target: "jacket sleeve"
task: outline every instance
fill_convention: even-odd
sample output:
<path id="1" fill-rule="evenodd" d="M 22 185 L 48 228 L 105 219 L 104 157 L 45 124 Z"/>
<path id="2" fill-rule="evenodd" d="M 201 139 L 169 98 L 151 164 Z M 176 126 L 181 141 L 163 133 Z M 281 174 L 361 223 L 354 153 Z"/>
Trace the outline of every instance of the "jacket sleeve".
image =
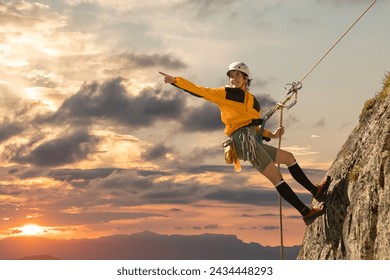
<path id="1" fill-rule="evenodd" d="M 216 88 L 210 88 L 196 85 L 189 81 L 185 79 L 180 77 L 176 77 L 176 82 L 172 85 L 185 91 L 197 97 L 200 97 L 214 103 L 219 104 L 225 99 L 226 92 L 224 87 Z"/>

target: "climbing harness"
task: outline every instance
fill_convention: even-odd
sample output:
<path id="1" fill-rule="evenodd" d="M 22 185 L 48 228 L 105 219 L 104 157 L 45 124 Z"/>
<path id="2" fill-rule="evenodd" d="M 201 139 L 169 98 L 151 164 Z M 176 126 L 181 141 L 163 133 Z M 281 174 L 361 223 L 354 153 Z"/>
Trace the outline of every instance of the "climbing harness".
<path id="1" fill-rule="evenodd" d="M 366 9 L 353 23 L 336 41 L 325 53 L 299 81 L 288 84 L 290 87 L 285 94 L 275 106 L 268 111 L 265 115 L 263 119 L 262 125 L 260 126 L 260 130 L 258 134 L 257 140 L 261 143 L 262 139 L 262 133 L 264 129 L 266 123 L 273 115 L 276 111 L 280 110 L 280 127 L 284 126 L 283 125 L 283 108 L 291 109 L 297 102 L 298 95 L 298 91 L 302 88 L 302 83 L 322 61 L 337 45 L 357 23 L 370 9 L 378 0 L 373 0 L 372 2 Z M 280 233 L 280 238 L 281 242 L 280 249 L 280 254 L 282 261 L 284 258 L 283 233 L 282 210 L 282 204 L 281 197 L 279 194 L 279 199 Z M 278 147 L 280 150 L 282 136 L 280 136 L 279 139 Z M 287 104 L 294 95 L 294 101 L 287 105 Z M 280 164 L 278 164 L 279 168 L 280 170 Z"/>

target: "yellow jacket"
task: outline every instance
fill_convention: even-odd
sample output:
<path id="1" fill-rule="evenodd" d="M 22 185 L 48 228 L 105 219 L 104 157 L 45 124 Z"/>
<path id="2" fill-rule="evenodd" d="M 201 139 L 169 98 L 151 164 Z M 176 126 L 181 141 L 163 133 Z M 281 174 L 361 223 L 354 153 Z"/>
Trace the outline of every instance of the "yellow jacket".
<path id="1" fill-rule="evenodd" d="M 236 88 L 227 87 L 209 88 L 196 85 L 185 79 L 180 77 L 176 77 L 176 81 L 173 85 L 189 93 L 198 97 L 201 97 L 217 105 L 221 112 L 221 119 L 225 126 L 224 133 L 229 136 L 238 129 L 251 123 L 255 119 L 259 119 L 261 114 L 260 109 L 260 105 L 256 98 L 247 90 L 246 91 Z M 264 137 L 270 137 L 270 132 L 264 129 L 263 134 Z"/>

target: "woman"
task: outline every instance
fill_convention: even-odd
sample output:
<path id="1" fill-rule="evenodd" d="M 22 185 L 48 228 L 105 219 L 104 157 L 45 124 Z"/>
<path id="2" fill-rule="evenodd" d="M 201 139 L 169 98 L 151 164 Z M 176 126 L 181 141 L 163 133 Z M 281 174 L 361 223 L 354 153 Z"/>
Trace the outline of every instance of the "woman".
<path id="1" fill-rule="evenodd" d="M 330 182 L 330 178 L 327 175 L 320 184 L 314 185 L 306 176 L 291 153 L 262 143 L 257 141 L 258 125 L 261 124 L 260 113 L 260 104 L 256 99 L 249 91 L 250 82 L 251 82 L 249 69 L 244 62 L 234 62 L 229 65 L 227 72 L 230 86 L 215 88 L 209 88 L 196 85 L 185 79 L 180 77 L 176 77 L 160 72 L 164 77 L 164 82 L 171 84 L 191 94 L 205 99 L 219 106 L 222 121 L 225 125 L 224 133 L 232 139 L 239 159 L 247 160 L 274 185 L 281 196 L 300 212 L 306 224 L 312 222 L 315 218 L 324 213 L 325 209 L 323 206 L 311 209 L 302 202 L 284 180 L 275 163 L 287 165 L 292 177 L 311 193 L 317 201 L 323 201 L 326 192 Z M 280 127 L 273 133 L 263 129 L 262 138 L 278 138 L 284 134 L 284 128 Z"/>

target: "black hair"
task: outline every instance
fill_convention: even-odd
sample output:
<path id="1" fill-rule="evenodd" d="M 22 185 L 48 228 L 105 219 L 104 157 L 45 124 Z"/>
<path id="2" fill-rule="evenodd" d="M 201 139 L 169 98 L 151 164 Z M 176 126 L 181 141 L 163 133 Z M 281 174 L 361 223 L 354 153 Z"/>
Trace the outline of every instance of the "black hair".
<path id="1" fill-rule="evenodd" d="M 251 84 L 252 80 L 253 79 L 249 79 L 249 76 L 246 74 L 242 72 L 244 76 L 247 80 L 247 82 L 246 87 L 249 88 Z"/>

